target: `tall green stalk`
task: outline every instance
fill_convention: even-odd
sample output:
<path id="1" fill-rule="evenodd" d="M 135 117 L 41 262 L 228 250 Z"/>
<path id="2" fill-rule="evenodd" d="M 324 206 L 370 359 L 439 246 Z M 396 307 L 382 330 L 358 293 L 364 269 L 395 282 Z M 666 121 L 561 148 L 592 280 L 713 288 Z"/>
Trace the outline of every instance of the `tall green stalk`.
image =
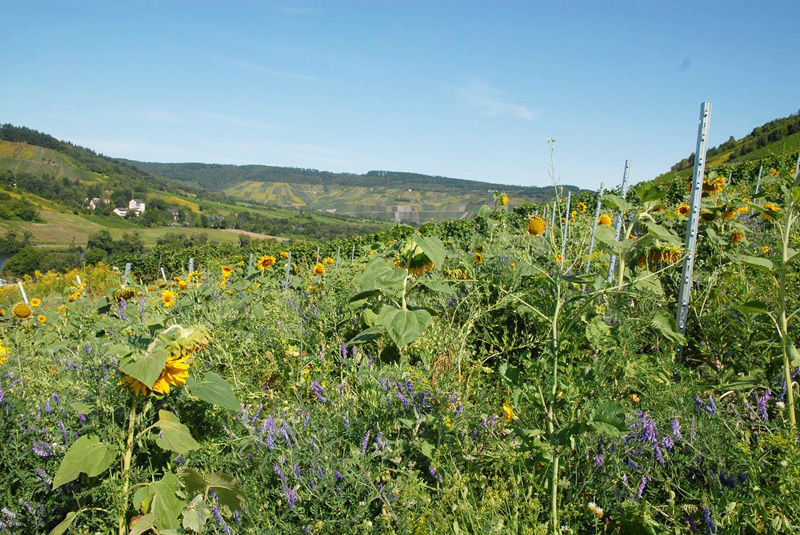
<path id="1" fill-rule="evenodd" d="M 135 431 L 135 422 L 138 403 L 138 398 L 134 393 L 129 414 L 128 430 L 128 434 L 126 442 L 126 449 L 123 458 L 122 472 L 123 484 L 121 493 L 122 507 L 118 523 L 118 531 L 119 535 L 125 535 L 127 530 L 126 521 L 126 516 L 128 500 L 128 495 L 130 479 L 130 472 Z"/>

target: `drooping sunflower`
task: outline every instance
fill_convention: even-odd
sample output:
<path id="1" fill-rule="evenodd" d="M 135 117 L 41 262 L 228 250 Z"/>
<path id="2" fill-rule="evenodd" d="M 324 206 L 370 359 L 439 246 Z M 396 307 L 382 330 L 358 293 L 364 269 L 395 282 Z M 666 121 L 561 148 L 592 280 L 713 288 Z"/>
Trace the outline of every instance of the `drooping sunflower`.
<path id="1" fill-rule="evenodd" d="M 33 313 L 31 307 L 24 303 L 16 303 L 12 309 L 12 313 L 16 318 L 21 319 L 27 319 L 31 317 Z"/>
<path id="2" fill-rule="evenodd" d="M 738 243 L 742 241 L 743 241 L 744 237 L 743 233 L 736 231 L 738 232 L 733 232 L 730 237 L 730 240 L 732 244 Z"/>
<path id="3" fill-rule="evenodd" d="M 229 266 L 225 265 L 221 267 L 221 272 L 223 276 L 224 277 L 228 277 L 233 273 L 233 269 Z"/>
<path id="4" fill-rule="evenodd" d="M 41 300 L 37 298 L 34 298 L 30 300 L 30 306 L 35 308 L 41 306 Z"/>
<path id="5" fill-rule="evenodd" d="M 605 214 L 603 214 L 598 217 L 598 222 L 597 220 L 598 225 L 607 226 L 611 226 L 612 222 L 611 217 Z"/>
<path id="6" fill-rule="evenodd" d="M 527 227 L 527 232 L 532 235 L 538 237 L 542 236 L 546 228 L 546 222 L 542 217 L 535 216 L 529 220 Z"/>
<path id="7" fill-rule="evenodd" d="M 676 210 L 676 213 L 681 216 L 686 217 L 690 214 L 690 206 L 686 204 L 680 204 Z"/>
<path id="8" fill-rule="evenodd" d="M 768 245 L 764 245 L 762 249 L 762 254 L 767 254 L 770 252 L 770 248 Z"/>
<path id="9" fill-rule="evenodd" d="M 126 375 L 122 379 L 118 384 L 124 385 L 128 390 L 134 394 L 143 396 L 147 395 L 148 389 L 145 384 L 131 376 Z"/>
<path id="10" fill-rule="evenodd" d="M 199 287 L 204 279 L 204 274 L 196 270 L 191 272 L 187 276 L 187 283 L 192 284 Z"/>
<path id="11" fill-rule="evenodd" d="M 780 211 L 780 207 L 770 202 L 764 204 L 763 207 L 765 210 L 762 215 L 766 219 L 772 220 L 776 214 Z"/>
<path id="12" fill-rule="evenodd" d="M 191 355 L 183 355 L 179 354 L 174 356 L 170 356 L 167 360 L 166 364 L 159 377 L 153 386 L 153 391 L 166 395 L 170 393 L 170 387 L 184 385 L 189 375 L 188 370 L 190 366 L 188 360 Z"/>
<path id="13" fill-rule="evenodd" d="M 280 254 L 280 258 L 284 260 L 288 259 L 289 257 L 289 252 L 287 251 L 282 251 Z"/>
<path id="14" fill-rule="evenodd" d="M 334 264 L 335 262 L 334 258 L 330 257 L 326 257 L 324 260 L 324 262 L 326 266 L 330 266 Z"/>
<path id="15" fill-rule="evenodd" d="M 482 253 L 478 252 L 477 252 L 475 253 L 474 254 L 474 263 L 477 265 L 481 265 L 483 262 L 483 258 Z"/>
<path id="16" fill-rule="evenodd" d="M 270 269 L 276 264 L 276 260 L 274 256 L 270 255 L 265 255 L 260 258 L 257 263 L 257 268 L 262 271 L 267 270 L 265 269 Z"/>
<path id="17" fill-rule="evenodd" d="M 578 212 L 577 210 L 573 210 L 570 214 L 570 219 L 574 219 L 577 216 Z"/>
<path id="18" fill-rule="evenodd" d="M 324 275 L 326 271 L 325 267 L 322 263 L 318 263 L 314 266 L 313 270 L 313 274 L 319 276 Z"/>
<path id="19" fill-rule="evenodd" d="M 177 301 L 177 294 L 170 290 L 163 290 L 161 296 L 161 300 L 164 306 L 168 308 L 174 306 Z"/>

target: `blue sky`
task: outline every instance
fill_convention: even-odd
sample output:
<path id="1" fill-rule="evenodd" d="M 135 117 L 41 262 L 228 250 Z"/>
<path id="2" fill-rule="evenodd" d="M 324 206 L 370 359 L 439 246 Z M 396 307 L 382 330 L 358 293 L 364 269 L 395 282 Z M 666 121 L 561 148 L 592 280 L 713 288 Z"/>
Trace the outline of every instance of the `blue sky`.
<path id="1" fill-rule="evenodd" d="M 510 184 L 548 185 L 548 138 L 556 138 L 554 165 L 561 183 L 591 188 L 618 183 L 628 157 L 633 180 L 651 179 L 694 150 L 701 101 L 712 101 L 710 145 L 748 134 L 753 127 L 800 110 L 797 31 L 800 9 L 798 2 L 696 2 L 476 2 L 461 0 L 445 2 L 261 2 L 257 3 L 151 2 L 17 2 L 4 5 L 0 45 L 0 122 L 31 127 L 115 157 L 164 162 L 189 161 L 307 167 L 338 172 L 364 172 L 375 169 L 416 172 Z"/>

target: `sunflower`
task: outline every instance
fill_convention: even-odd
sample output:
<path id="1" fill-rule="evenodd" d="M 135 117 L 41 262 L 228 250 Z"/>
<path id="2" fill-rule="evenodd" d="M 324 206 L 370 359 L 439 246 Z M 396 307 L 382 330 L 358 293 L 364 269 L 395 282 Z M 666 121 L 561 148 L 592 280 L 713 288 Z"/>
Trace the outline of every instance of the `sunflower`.
<path id="1" fill-rule="evenodd" d="M 505 422 L 509 423 L 513 421 L 515 414 L 509 402 L 507 400 L 502 407 L 503 411 L 503 417 Z"/>
<path id="2" fill-rule="evenodd" d="M 742 232 L 735 232 L 731 234 L 730 240 L 732 244 L 738 243 L 744 240 L 744 236 Z"/>
<path id="3" fill-rule="evenodd" d="M 280 258 L 284 260 L 285 260 L 289 258 L 289 252 L 287 251 L 284 251 L 280 252 Z"/>
<path id="4" fill-rule="evenodd" d="M 577 208 L 581 213 L 585 213 L 587 210 L 587 206 L 586 204 L 582 202 L 578 202 L 577 204 Z"/>
<path id="5" fill-rule="evenodd" d="M 33 312 L 30 306 L 24 303 L 17 303 L 12 309 L 12 313 L 16 318 L 21 319 L 27 319 L 31 317 Z"/>
<path id="6" fill-rule="evenodd" d="M 4 364 L 7 360 L 6 354 L 9 352 L 9 348 L 2 345 L 2 340 L 0 340 L 0 364 Z"/>
<path id="7" fill-rule="evenodd" d="M 233 269 L 229 266 L 225 265 L 221 267 L 221 272 L 223 276 L 223 277 L 227 278 L 229 276 L 233 273 Z"/>
<path id="8" fill-rule="evenodd" d="M 316 275 L 324 275 L 326 271 L 325 267 L 322 263 L 318 263 L 314 266 L 313 270 L 313 274 Z"/>
<path id="9" fill-rule="evenodd" d="M 45 315 L 40 314 L 38 315 L 37 316 L 37 321 L 41 323 L 46 323 L 47 319 Z"/>
<path id="10" fill-rule="evenodd" d="M 535 216 L 529 220 L 527 227 L 527 232 L 532 235 L 537 237 L 542 236 L 546 228 L 546 222 L 542 217 Z"/>
<path id="11" fill-rule="evenodd" d="M 475 254 L 474 252 L 474 263 L 477 265 L 479 265 L 483 263 L 483 258 L 481 253 L 480 252 L 476 252 Z"/>
<path id="12" fill-rule="evenodd" d="M 30 300 L 30 306 L 33 307 L 37 307 L 41 306 L 41 300 L 37 298 L 34 298 Z"/>
<path id="13" fill-rule="evenodd" d="M 690 206 L 686 204 L 680 204 L 676 210 L 677 214 L 684 217 L 688 217 L 688 216 L 690 212 Z"/>
<path id="14" fill-rule="evenodd" d="M 574 219 L 577 216 L 578 212 L 577 210 L 573 210 L 570 214 L 570 219 Z"/>
<path id="15" fill-rule="evenodd" d="M 228 277 L 223 277 L 219 283 L 221 287 L 223 287 L 227 285 L 227 283 Z"/>
<path id="16" fill-rule="evenodd" d="M 762 254 L 767 254 L 771 251 L 770 250 L 769 246 L 765 245 L 762 249 Z"/>
<path id="17" fill-rule="evenodd" d="M 186 290 L 188 286 L 188 284 L 184 281 L 182 279 L 178 278 L 177 282 L 177 286 L 179 290 Z"/>
<path id="18" fill-rule="evenodd" d="M 778 176 L 779 173 L 777 169 L 775 168 L 771 168 L 769 172 L 769 176 L 774 177 Z"/>
<path id="19" fill-rule="evenodd" d="M 191 272 L 187 276 L 187 284 L 193 284 L 199 287 L 204 279 L 204 275 L 196 270 Z"/>
<path id="20" fill-rule="evenodd" d="M 507 205 L 509 200 L 507 195 L 506 194 L 502 194 L 500 200 L 502 205 Z"/>
<path id="21" fill-rule="evenodd" d="M 324 262 L 326 266 L 330 266 L 334 264 L 335 262 L 335 260 L 331 257 L 326 257 L 324 260 Z"/>
<path id="22" fill-rule="evenodd" d="M 260 258 L 257 263 L 257 268 L 262 271 L 267 270 L 265 269 L 270 269 L 275 265 L 276 261 L 275 257 L 271 255 L 265 255 Z"/>
<path id="23" fill-rule="evenodd" d="M 161 296 L 161 300 L 164 306 L 168 308 L 174 306 L 177 301 L 177 294 L 170 290 L 163 290 Z"/>
<path id="24" fill-rule="evenodd" d="M 187 361 L 191 355 L 183 355 L 179 354 L 168 358 L 164 368 L 153 386 L 153 391 L 166 395 L 170 393 L 171 386 L 178 386 L 184 384 L 189 375 L 188 370 L 190 365 Z"/>
<path id="25" fill-rule="evenodd" d="M 764 218 L 769 219 L 774 219 L 774 215 L 780 211 L 780 207 L 770 202 L 763 205 L 765 212 L 762 214 Z"/>
<path id="26" fill-rule="evenodd" d="M 558 253 L 555 258 L 555 262 L 557 263 L 561 263 L 562 259 L 562 255 L 559 253 Z"/>
<path id="27" fill-rule="evenodd" d="M 314 285 L 310 285 L 307 287 L 307 291 L 310 292 L 314 292 L 316 289 Z"/>
<path id="28" fill-rule="evenodd" d="M 126 375 L 122 379 L 118 384 L 123 384 L 132 394 L 144 396 L 147 395 L 148 389 L 145 384 L 131 376 Z"/>
<path id="29" fill-rule="evenodd" d="M 600 215 L 597 221 L 598 226 L 599 225 L 606 226 L 611 226 L 612 222 L 611 217 L 605 214 L 601 215 Z"/>

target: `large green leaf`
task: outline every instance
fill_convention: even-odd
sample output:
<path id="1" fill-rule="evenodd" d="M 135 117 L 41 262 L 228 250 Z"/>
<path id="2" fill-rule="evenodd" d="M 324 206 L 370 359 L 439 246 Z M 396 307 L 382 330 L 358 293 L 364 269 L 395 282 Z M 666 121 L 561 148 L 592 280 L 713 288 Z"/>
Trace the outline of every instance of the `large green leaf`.
<path id="1" fill-rule="evenodd" d="M 152 388 L 159 377 L 166 363 L 168 356 L 168 352 L 156 340 L 150 345 L 145 353 L 134 357 L 129 356 L 120 360 L 119 369 L 124 373 L 131 376 L 145 384 L 148 388 Z"/>
<path id="2" fill-rule="evenodd" d="M 179 421 L 178 417 L 169 411 L 159 410 L 159 420 L 155 425 L 161 429 L 161 436 L 155 441 L 161 448 L 181 454 L 185 454 L 192 450 L 199 449 L 200 445 L 193 439 L 188 428 Z"/>
<path id="3" fill-rule="evenodd" d="M 683 241 L 680 237 L 670 230 L 656 223 L 647 221 L 645 225 L 651 235 L 662 241 L 675 245 L 682 245 Z"/>
<path id="4" fill-rule="evenodd" d="M 665 197 L 665 192 L 657 185 L 650 182 L 645 182 L 633 188 L 636 195 L 639 199 L 641 203 L 645 203 L 660 200 Z"/>
<path id="5" fill-rule="evenodd" d="M 774 273 L 774 267 L 773 263 L 769 260 L 765 258 L 751 256 L 745 255 L 738 255 L 733 258 L 737 260 L 746 265 L 762 271 L 770 273 Z"/>
<path id="6" fill-rule="evenodd" d="M 64 519 L 49 532 L 49 535 L 62 535 L 66 533 L 72 523 L 75 519 L 82 511 L 76 512 L 69 512 Z"/>
<path id="7" fill-rule="evenodd" d="M 440 268 L 443 266 L 446 255 L 446 251 L 443 243 L 439 238 L 433 237 L 423 237 L 415 234 L 412 239 L 433 264 L 435 268 Z"/>
<path id="8" fill-rule="evenodd" d="M 675 318 L 663 312 L 657 312 L 650 324 L 654 330 L 675 344 L 680 345 L 685 345 L 687 342 L 685 337 L 678 332 Z"/>
<path id="9" fill-rule="evenodd" d="M 602 198 L 601 203 L 606 206 L 613 209 L 622 211 L 626 212 L 631 211 L 635 206 L 620 197 L 620 196 L 612 194 L 605 194 Z"/>
<path id="10" fill-rule="evenodd" d="M 621 436 L 627 429 L 625 418 L 625 409 L 621 404 L 615 401 L 605 401 L 593 409 L 590 414 L 590 425 L 600 432 L 614 436 Z"/>
<path id="11" fill-rule="evenodd" d="M 88 435 L 79 438 L 68 450 L 59 467 L 53 479 L 53 490 L 68 482 L 75 480 L 82 472 L 93 478 L 108 469 L 116 455 L 116 450 L 113 446 L 102 443 L 97 436 Z"/>
<path id="12" fill-rule="evenodd" d="M 247 500 L 244 491 L 236 480 L 234 476 L 224 473 L 212 473 L 206 475 L 205 479 L 208 487 L 214 490 L 218 498 L 219 502 L 223 507 L 227 507 L 230 511 L 241 510 Z"/>
<path id="13" fill-rule="evenodd" d="M 182 525 L 184 529 L 197 533 L 201 533 L 207 520 L 212 516 L 212 512 L 208 507 L 205 502 L 202 495 L 197 495 L 184 511 Z"/>
<path id="14" fill-rule="evenodd" d="M 453 288 L 450 284 L 444 282 L 427 279 L 420 279 L 419 284 L 433 291 L 438 292 L 445 295 L 455 295 L 455 292 Z"/>
<path id="15" fill-rule="evenodd" d="M 166 473 L 160 481 L 153 482 L 149 486 L 153 497 L 150 506 L 150 511 L 158 516 L 155 525 L 160 531 L 168 529 L 175 529 L 180 527 L 179 517 L 186 503 L 178 497 L 176 493 L 178 489 L 177 485 L 178 479 L 176 475 L 172 473 Z"/>
<path id="16" fill-rule="evenodd" d="M 185 487 L 187 493 L 191 495 L 204 492 L 207 485 L 204 476 L 198 470 L 191 468 L 183 468 L 178 471 L 177 475 Z"/>
<path id="17" fill-rule="evenodd" d="M 379 325 L 370 327 L 359 333 L 351 339 L 345 344 L 348 346 L 359 345 L 371 342 L 377 339 L 382 335 L 383 331 L 383 327 Z"/>
<path id="18" fill-rule="evenodd" d="M 149 531 L 154 528 L 159 517 L 156 513 L 149 513 L 138 518 L 135 523 L 133 529 L 131 530 L 129 535 L 140 535 Z"/>
<path id="19" fill-rule="evenodd" d="M 737 307 L 740 311 L 745 313 L 758 314 L 769 314 L 769 310 L 766 304 L 762 302 L 758 301 L 749 301 Z"/>
<path id="20" fill-rule="evenodd" d="M 384 305 L 379 312 L 379 316 L 381 323 L 387 330 L 390 336 L 395 343 L 397 348 L 401 350 L 420 336 L 430 323 L 432 318 L 430 313 L 426 310 L 422 309 L 412 310 L 401 310 L 389 305 Z"/>
<path id="21" fill-rule="evenodd" d="M 187 386 L 191 394 L 202 400 L 229 410 L 238 411 L 241 407 L 240 403 L 228 382 L 216 373 L 212 372 L 207 372 L 201 381 L 197 381 L 191 377 L 187 378 Z"/>
<path id="22" fill-rule="evenodd" d="M 357 284 L 362 293 L 371 290 L 380 290 L 385 291 L 391 289 L 399 289 L 407 275 L 407 271 L 402 268 L 395 268 L 384 259 L 379 257 L 374 259 L 368 263 L 361 275 L 358 277 Z"/>
<path id="23" fill-rule="evenodd" d="M 591 347 L 596 350 L 605 351 L 613 350 L 616 346 L 616 342 L 612 335 L 609 327 L 601 316 L 595 316 L 586 324 L 585 333 Z"/>

